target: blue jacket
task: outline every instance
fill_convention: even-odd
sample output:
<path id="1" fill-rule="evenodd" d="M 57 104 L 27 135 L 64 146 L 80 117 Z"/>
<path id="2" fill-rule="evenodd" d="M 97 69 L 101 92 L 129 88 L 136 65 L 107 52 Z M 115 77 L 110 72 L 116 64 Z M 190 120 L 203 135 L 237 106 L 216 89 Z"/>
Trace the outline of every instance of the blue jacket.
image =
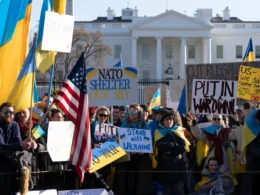
<path id="1" fill-rule="evenodd" d="M 144 121 L 144 125 L 142 128 L 142 125 L 140 121 L 139 121 L 137 125 L 133 122 L 131 122 L 129 126 L 127 123 L 127 120 L 124 120 L 121 126 L 121 127 L 125 128 L 129 128 L 142 129 L 151 129 L 149 125 L 145 122 Z"/>
<path id="2" fill-rule="evenodd" d="M 21 150 L 20 143 L 22 141 L 21 139 L 20 130 L 17 122 L 13 121 L 13 122 L 8 125 L 8 126 L 1 124 L 0 125 L 0 149 L 5 150 L 13 150 L 13 151 L 17 150 Z"/>

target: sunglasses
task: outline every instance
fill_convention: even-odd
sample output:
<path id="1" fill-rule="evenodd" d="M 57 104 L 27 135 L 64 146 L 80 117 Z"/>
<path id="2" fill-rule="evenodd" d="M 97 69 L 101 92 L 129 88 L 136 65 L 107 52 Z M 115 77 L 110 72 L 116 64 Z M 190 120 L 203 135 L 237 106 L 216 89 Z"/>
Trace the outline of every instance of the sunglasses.
<path id="1" fill-rule="evenodd" d="M 137 113 L 137 111 L 132 111 L 134 112 L 130 112 L 127 114 L 132 115 L 133 115 Z"/>
<path id="2" fill-rule="evenodd" d="M 0 111 L 4 114 L 3 115 L 7 116 L 8 114 L 13 115 L 14 113 L 14 112 L 6 110 L 5 110 Z"/>
<path id="3" fill-rule="evenodd" d="M 218 118 L 213 118 L 213 121 L 217 121 L 216 120 L 220 121 L 222 119 Z"/>
<path id="4" fill-rule="evenodd" d="M 108 117 L 108 115 L 104 114 L 99 114 L 99 117 Z"/>

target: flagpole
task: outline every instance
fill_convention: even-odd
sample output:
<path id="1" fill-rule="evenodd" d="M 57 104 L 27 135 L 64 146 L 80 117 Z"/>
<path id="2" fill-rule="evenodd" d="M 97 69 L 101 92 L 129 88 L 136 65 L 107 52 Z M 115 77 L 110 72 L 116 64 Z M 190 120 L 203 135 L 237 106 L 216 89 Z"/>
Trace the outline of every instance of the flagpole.
<path id="1" fill-rule="evenodd" d="M 34 87 L 35 73 L 34 74 L 33 73 L 32 80 L 32 91 L 30 105 L 30 111 L 29 126 L 29 138 L 32 138 L 32 130 L 31 132 L 32 128 L 32 109 L 33 105 L 32 104 L 34 92 Z M 33 44 L 33 45 L 36 44 L 37 37 L 37 33 L 34 33 Z M 34 58 L 33 62 L 34 72 L 35 72 L 35 57 L 34 55 L 33 60 Z"/>

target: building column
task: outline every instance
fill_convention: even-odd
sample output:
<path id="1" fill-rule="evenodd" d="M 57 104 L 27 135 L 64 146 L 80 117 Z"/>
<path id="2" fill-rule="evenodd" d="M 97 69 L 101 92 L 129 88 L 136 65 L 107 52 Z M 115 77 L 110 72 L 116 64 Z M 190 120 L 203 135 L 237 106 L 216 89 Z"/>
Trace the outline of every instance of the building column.
<path id="1" fill-rule="evenodd" d="M 162 37 L 156 37 L 157 42 L 156 53 L 156 79 L 161 80 L 162 78 L 162 43 L 161 43 L 162 41 Z"/>
<path id="2" fill-rule="evenodd" d="M 186 44 L 186 39 L 188 38 L 184 37 L 179 38 L 181 39 L 180 57 L 179 70 L 179 79 L 184 79 L 185 75 L 185 64 L 187 64 L 187 58 L 186 51 L 187 53 Z"/>
<path id="3" fill-rule="evenodd" d="M 132 37 L 132 67 L 137 67 L 137 41 L 138 37 Z"/>
<path id="4" fill-rule="evenodd" d="M 211 37 L 203 37 L 202 41 L 203 39 L 203 63 L 211 63 Z"/>

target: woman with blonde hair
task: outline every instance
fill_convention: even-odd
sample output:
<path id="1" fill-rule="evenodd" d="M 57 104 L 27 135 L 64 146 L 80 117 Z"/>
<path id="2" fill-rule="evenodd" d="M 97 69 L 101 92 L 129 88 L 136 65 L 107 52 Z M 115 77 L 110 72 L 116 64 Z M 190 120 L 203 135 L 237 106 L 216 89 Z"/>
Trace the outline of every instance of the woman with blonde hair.
<path id="1" fill-rule="evenodd" d="M 115 178 L 115 182 L 114 184 L 115 188 L 114 190 L 116 194 L 138 194 L 147 195 L 152 193 L 152 164 L 150 159 L 149 154 L 139 153 L 129 153 L 128 156 L 128 161 L 118 163 L 116 166 Z M 127 128 L 144 129 L 150 129 L 148 124 L 144 121 L 142 112 L 139 104 L 131 104 L 129 107 L 128 117 L 126 119 L 123 123 L 121 127 Z"/>

